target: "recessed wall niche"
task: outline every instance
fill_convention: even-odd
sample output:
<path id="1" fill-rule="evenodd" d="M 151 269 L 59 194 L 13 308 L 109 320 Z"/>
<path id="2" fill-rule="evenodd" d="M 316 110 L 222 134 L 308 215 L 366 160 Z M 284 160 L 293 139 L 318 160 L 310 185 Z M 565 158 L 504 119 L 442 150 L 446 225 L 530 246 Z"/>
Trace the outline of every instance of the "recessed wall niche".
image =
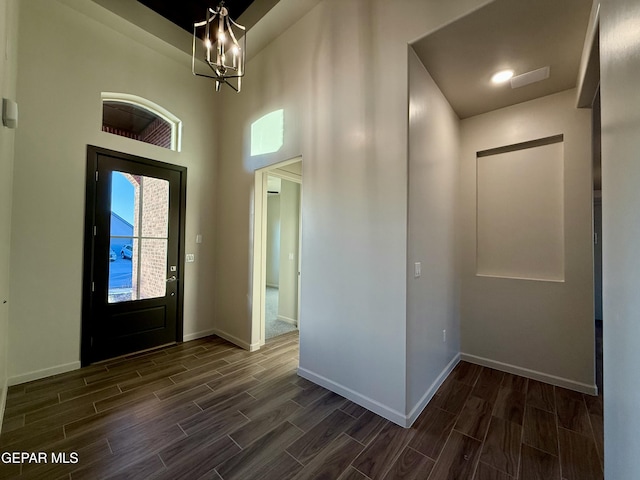
<path id="1" fill-rule="evenodd" d="M 476 273 L 480 276 L 484 276 L 549 281 L 564 281 L 564 146 L 562 134 L 527 142 L 478 152 L 476 159 L 477 198 Z"/>

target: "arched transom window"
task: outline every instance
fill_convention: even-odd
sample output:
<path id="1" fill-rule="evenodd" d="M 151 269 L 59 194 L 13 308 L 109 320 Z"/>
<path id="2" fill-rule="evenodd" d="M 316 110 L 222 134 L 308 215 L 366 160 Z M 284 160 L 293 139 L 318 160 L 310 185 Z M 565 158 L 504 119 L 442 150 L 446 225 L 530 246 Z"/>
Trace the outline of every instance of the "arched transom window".
<path id="1" fill-rule="evenodd" d="M 174 115 L 162 107 L 144 98 L 129 94 L 109 92 L 102 92 L 103 115 L 102 130 L 106 132 L 140 141 L 176 151 L 180 151 L 182 122 Z"/>

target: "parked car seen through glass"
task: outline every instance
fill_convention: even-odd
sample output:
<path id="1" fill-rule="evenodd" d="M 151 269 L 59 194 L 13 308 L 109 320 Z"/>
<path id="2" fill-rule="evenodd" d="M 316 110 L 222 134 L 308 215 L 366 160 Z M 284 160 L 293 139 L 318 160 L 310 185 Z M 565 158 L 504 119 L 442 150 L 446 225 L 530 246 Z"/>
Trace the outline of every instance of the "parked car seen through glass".
<path id="1" fill-rule="evenodd" d="M 124 245 L 121 250 L 120 254 L 123 259 L 132 259 L 132 246 L 130 245 Z"/>

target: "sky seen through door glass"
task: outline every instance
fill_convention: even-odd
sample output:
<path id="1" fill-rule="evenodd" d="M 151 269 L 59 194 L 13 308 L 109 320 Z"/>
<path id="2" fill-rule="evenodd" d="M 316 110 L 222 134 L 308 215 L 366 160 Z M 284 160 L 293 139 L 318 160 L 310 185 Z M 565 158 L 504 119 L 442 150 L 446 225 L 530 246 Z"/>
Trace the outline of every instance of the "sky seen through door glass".
<path id="1" fill-rule="evenodd" d="M 111 208 L 112 212 L 116 214 L 128 222 L 133 225 L 134 221 L 134 187 L 126 177 L 120 172 L 114 172 L 112 176 L 112 199 Z"/>

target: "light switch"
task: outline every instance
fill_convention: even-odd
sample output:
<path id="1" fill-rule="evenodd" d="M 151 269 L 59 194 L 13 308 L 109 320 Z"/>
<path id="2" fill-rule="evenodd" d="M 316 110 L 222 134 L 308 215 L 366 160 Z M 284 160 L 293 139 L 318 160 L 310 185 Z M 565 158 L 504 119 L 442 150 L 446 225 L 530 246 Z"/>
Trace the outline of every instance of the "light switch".
<path id="1" fill-rule="evenodd" d="M 290 261 L 294 260 L 294 253 L 292 253 L 290 252 L 288 257 Z"/>
<path id="2" fill-rule="evenodd" d="M 191 263 L 195 262 L 195 255 L 193 254 L 186 254 L 186 261 L 187 263 Z"/>
<path id="3" fill-rule="evenodd" d="M 197 234 L 196 237 L 196 242 L 197 244 L 201 244 L 202 242 L 202 236 L 201 234 Z"/>
<path id="4" fill-rule="evenodd" d="M 418 278 L 421 277 L 421 262 L 416 262 L 414 265 L 414 278 Z"/>

